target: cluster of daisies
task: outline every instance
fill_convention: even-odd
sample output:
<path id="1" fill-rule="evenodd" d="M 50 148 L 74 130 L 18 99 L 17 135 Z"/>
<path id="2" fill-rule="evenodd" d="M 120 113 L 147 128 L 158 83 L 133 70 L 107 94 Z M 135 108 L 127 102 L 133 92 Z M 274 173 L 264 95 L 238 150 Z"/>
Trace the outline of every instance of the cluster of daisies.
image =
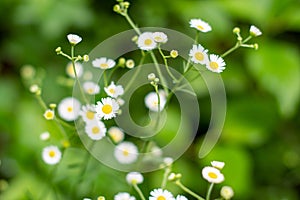
<path id="1" fill-rule="evenodd" d="M 140 199 L 145 200 L 147 199 L 151 200 L 188 200 L 188 198 L 181 194 L 175 195 L 167 189 L 163 188 L 155 188 L 149 192 L 148 198 L 146 198 L 142 191 L 140 189 L 138 185 L 143 183 L 144 179 L 143 175 L 139 172 L 129 172 L 126 176 L 126 182 L 134 188 L 139 196 Z M 226 163 L 218 161 L 212 161 L 211 166 L 207 166 L 202 169 L 202 175 L 205 180 L 212 184 L 216 184 L 220 183 L 224 181 L 224 175 L 220 172 Z M 220 199 L 226 200 L 230 200 L 234 195 L 233 189 L 229 186 L 223 186 L 220 191 Z M 119 192 L 114 195 L 114 200 L 136 200 L 137 198 L 131 194 L 127 192 Z M 168 181 L 178 183 L 180 180 L 182 174 L 169 173 L 168 177 Z M 192 196 L 196 197 L 197 196 L 197 199 L 204 199 L 196 194 L 188 190 L 184 190 Z M 163 165 L 170 167 L 173 161 L 168 161 Z M 105 200 L 105 196 L 99 196 L 96 200 Z M 93 200 L 90 198 L 85 198 L 82 200 Z"/>

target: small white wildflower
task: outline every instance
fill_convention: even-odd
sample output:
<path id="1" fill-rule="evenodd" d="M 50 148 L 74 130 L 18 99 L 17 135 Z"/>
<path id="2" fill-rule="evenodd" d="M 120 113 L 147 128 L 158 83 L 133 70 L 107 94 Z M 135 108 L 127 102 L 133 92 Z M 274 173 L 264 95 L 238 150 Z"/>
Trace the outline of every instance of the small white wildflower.
<path id="1" fill-rule="evenodd" d="M 108 134 L 113 141 L 114 143 L 118 143 L 122 141 L 123 141 L 124 137 L 124 134 L 123 130 L 118 127 L 114 126 L 112 127 L 110 127 L 108 131 Z"/>
<path id="2" fill-rule="evenodd" d="M 233 189 L 229 186 L 223 186 L 220 191 L 220 193 L 221 197 L 222 197 L 226 200 L 227 200 L 231 199 L 234 195 L 234 193 Z"/>
<path id="3" fill-rule="evenodd" d="M 207 64 L 208 62 L 208 57 L 207 52 L 209 51 L 205 49 L 202 45 L 198 44 L 199 45 L 193 45 L 192 49 L 190 50 L 189 55 L 191 57 L 191 61 L 197 64 Z"/>
<path id="4" fill-rule="evenodd" d="M 50 133 L 46 131 L 46 132 L 41 133 L 40 136 L 40 140 L 45 141 L 49 139 L 50 137 Z"/>
<path id="5" fill-rule="evenodd" d="M 57 146 L 48 146 L 44 148 L 42 152 L 42 157 L 45 163 L 50 165 L 54 165 L 58 163 L 59 163 L 60 160 L 62 155 L 61 152 Z"/>
<path id="6" fill-rule="evenodd" d="M 211 164 L 212 166 L 220 170 L 224 168 L 223 167 L 225 166 L 225 163 L 220 161 L 212 161 Z"/>
<path id="7" fill-rule="evenodd" d="M 114 200 L 136 200 L 136 198 L 134 196 L 130 196 L 130 194 L 126 192 L 120 192 L 114 196 Z"/>
<path id="8" fill-rule="evenodd" d="M 173 158 L 169 157 L 165 157 L 163 160 L 163 163 L 168 166 L 172 165 L 174 161 Z"/>
<path id="9" fill-rule="evenodd" d="M 85 123 L 89 123 L 94 121 L 96 118 L 96 116 L 95 105 L 85 105 L 81 107 L 83 108 L 79 111 L 79 114 L 82 118 Z"/>
<path id="10" fill-rule="evenodd" d="M 31 85 L 29 89 L 31 93 L 35 93 L 39 91 L 37 90 L 40 90 L 39 86 L 36 84 L 32 84 L 34 85 Z"/>
<path id="11" fill-rule="evenodd" d="M 73 45 L 75 45 L 82 41 L 82 38 L 79 36 L 75 34 L 69 34 L 67 35 L 67 39 L 68 39 L 70 44 Z"/>
<path id="12" fill-rule="evenodd" d="M 200 19 L 191 19 L 189 23 L 190 23 L 190 27 L 195 28 L 200 31 L 203 32 L 208 32 L 212 30 L 211 26 L 206 22 Z"/>
<path id="13" fill-rule="evenodd" d="M 77 119 L 78 118 L 81 105 L 81 103 L 76 99 L 72 97 L 68 97 L 61 100 L 61 101 L 58 105 L 58 113 L 61 118 L 67 121 L 72 121 Z"/>
<path id="14" fill-rule="evenodd" d="M 149 110 L 156 112 L 158 112 L 158 97 L 156 93 L 157 92 L 151 92 L 146 95 L 144 100 L 145 102 L 146 107 L 150 109 Z M 160 111 L 162 111 L 166 103 L 166 96 L 162 93 L 164 92 L 159 92 L 160 102 Z"/>
<path id="15" fill-rule="evenodd" d="M 128 59 L 125 64 L 126 67 L 130 69 L 134 68 L 135 64 L 134 60 L 130 59 Z"/>
<path id="16" fill-rule="evenodd" d="M 224 181 L 224 175 L 217 169 L 213 167 L 204 167 L 202 171 L 202 174 L 203 178 L 207 180 L 208 182 L 213 183 L 220 183 Z"/>
<path id="17" fill-rule="evenodd" d="M 176 200 L 188 200 L 185 196 L 181 195 L 177 195 L 176 198 Z"/>
<path id="18" fill-rule="evenodd" d="M 87 94 L 92 95 L 98 94 L 100 92 L 100 88 L 99 85 L 91 81 L 87 81 L 83 83 L 83 89 Z"/>
<path id="19" fill-rule="evenodd" d="M 105 69 L 109 69 L 113 68 L 116 64 L 117 63 L 113 60 L 105 57 L 100 57 L 102 58 L 96 58 L 96 59 L 92 61 L 92 65 L 96 68 L 99 68 L 105 70 Z"/>
<path id="20" fill-rule="evenodd" d="M 125 104 L 125 100 L 121 98 L 117 98 L 116 100 L 119 105 L 119 106 L 123 106 Z"/>
<path id="21" fill-rule="evenodd" d="M 162 32 L 156 32 L 152 33 L 152 36 L 155 42 L 160 43 L 166 43 L 168 40 L 168 38 L 166 34 Z"/>
<path id="22" fill-rule="evenodd" d="M 150 195 L 149 200 L 175 200 L 172 193 L 167 190 L 164 190 L 160 188 L 156 189 L 155 189 L 150 192 Z"/>
<path id="23" fill-rule="evenodd" d="M 101 101 L 98 101 L 96 106 L 95 109 L 97 113 L 97 115 L 100 119 L 104 118 L 104 120 L 107 120 L 116 117 L 117 112 L 118 114 L 119 106 L 115 99 L 113 99 L 109 97 L 105 98 L 102 98 Z"/>
<path id="24" fill-rule="evenodd" d="M 96 119 L 91 122 L 87 124 L 86 123 L 85 130 L 86 134 L 93 140 L 99 140 L 103 138 L 106 134 L 106 128 L 104 123 L 103 122 Z"/>
<path id="25" fill-rule="evenodd" d="M 209 57 L 209 61 L 206 65 L 206 68 L 211 71 L 213 72 L 220 73 L 225 69 L 225 66 L 226 64 L 223 58 L 217 55 L 213 54 L 212 53 Z"/>
<path id="26" fill-rule="evenodd" d="M 127 183 L 131 185 L 132 184 L 138 184 L 142 183 L 144 179 L 142 174 L 138 172 L 130 172 L 126 175 L 126 179 Z"/>
<path id="27" fill-rule="evenodd" d="M 132 142 L 128 142 L 126 141 L 119 144 L 115 147 L 114 155 L 118 162 L 122 164 L 130 164 L 136 161 L 138 157 L 138 148 Z"/>
<path id="28" fill-rule="evenodd" d="M 122 86 L 123 85 L 115 85 L 113 81 L 112 81 L 110 85 L 104 88 L 105 91 L 107 95 L 111 96 L 109 97 L 117 98 L 117 97 L 122 95 L 124 94 L 124 90 Z"/>
<path id="29" fill-rule="evenodd" d="M 72 62 L 69 62 L 66 67 L 66 73 L 69 77 L 74 78 L 75 78 L 75 73 L 74 68 Z M 83 71 L 83 67 L 81 63 L 76 62 L 75 65 L 76 74 L 78 78 L 82 76 L 84 69 Z"/>
<path id="30" fill-rule="evenodd" d="M 250 31 L 250 35 L 254 37 L 257 37 L 263 34 L 262 33 L 260 30 L 260 28 L 259 30 L 256 26 L 252 25 L 250 27 L 249 33 Z"/>
<path id="31" fill-rule="evenodd" d="M 141 34 L 138 38 L 138 39 L 137 43 L 139 48 L 143 50 L 152 50 L 156 48 L 157 44 L 154 40 L 152 36 L 152 33 L 150 32 L 145 32 Z"/>
<path id="32" fill-rule="evenodd" d="M 43 115 L 46 120 L 53 120 L 55 116 L 54 112 L 55 111 L 51 109 L 47 109 L 44 113 L 44 115 Z"/>

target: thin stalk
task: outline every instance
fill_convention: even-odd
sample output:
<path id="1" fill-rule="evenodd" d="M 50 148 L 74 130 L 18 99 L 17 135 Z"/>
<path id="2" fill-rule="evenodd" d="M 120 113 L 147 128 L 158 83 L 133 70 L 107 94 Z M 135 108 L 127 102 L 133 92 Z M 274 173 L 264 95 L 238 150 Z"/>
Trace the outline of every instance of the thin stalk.
<path id="1" fill-rule="evenodd" d="M 160 47 L 160 45 L 158 48 L 159 52 L 161 55 L 164 61 L 165 66 L 168 73 L 174 81 L 177 81 L 176 77 L 174 77 L 174 76 L 169 69 L 168 63 L 167 62 L 167 58 L 163 53 Z"/>
<path id="2" fill-rule="evenodd" d="M 133 184 L 134 189 L 136 190 L 139 195 L 141 199 L 142 200 L 146 200 L 142 192 L 138 186 L 136 185 L 138 184 Z"/>
<path id="3" fill-rule="evenodd" d="M 211 183 L 208 189 L 207 195 L 206 196 L 206 200 L 210 200 L 210 196 L 214 185 L 214 183 Z"/>
<path id="4" fill-rule="evenodd" d="M 160 96 L 158 89 L 158 86 L 156 85 L 154 86 L 155 90 L 155 91 L 157 95 L 158 101 L 158 106 L 157 104 L 158 108 L 157 116 L 158 114 L 155 124 L 155 130 L 154 128 L 155 132 L 157 130 L 160 119 L 160 112 L 161 114 L 160 105 L 161 101 Z"/>
<path id="5" fill-rule="evenodd" d="M 194 197 L 199 200 L 206 200 L 200 196 L 192 191 L 188 188 L 183 185 L 180 181 L 181 180 L 178 180 L 174 183 L 178 186 L 184 191 L 188 193 Z"/>
<path id="6" fill-rule="evenodd" d="M 134 23 L 130 17 L 127 12 L 124 14 L 123 15 L 130 25 L 135 31 L 138 35 L 141 35 L 141 32 L 140 31 Z"/>
<path id="7" fill-rule="evenodd" d="M 244 40 L 243 41 L 239 41 L 234 45 L 236 46 L 234 46 L 221 55 L 222 59 L 223 58 L 237 49 L 247 42 L 253 37 L 251 35 L 249 36 Z"/>
<path id="8" fill-rule="evenodd" d="M 165 169 L 162 182 L 161 187 L 163 189 L 165 189 L 167 184 L 168 177 L 171 171 L 170 165 L 169 167 L 168 165 Z"/>
<path id="9" fill-rule="evenodd" d="M 107 87 L 108 86 L 108 82 L 106 72 L 106 70 L 104 70 L 103 75 L 104 82 L 104 86 Z"/>

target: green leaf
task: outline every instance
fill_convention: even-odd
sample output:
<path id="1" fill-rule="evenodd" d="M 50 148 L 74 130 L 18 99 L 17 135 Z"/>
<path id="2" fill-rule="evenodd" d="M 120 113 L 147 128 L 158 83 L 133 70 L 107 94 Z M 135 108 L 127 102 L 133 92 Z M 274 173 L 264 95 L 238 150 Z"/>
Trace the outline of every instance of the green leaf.
<path id="1" fill-rule="evenodd" d="M 279 106 L 281 114 L 285 117 L 290 117 L 295 113 L 297 105 L 299 101 L 300 91 L 300 57 L 299 59 L 300 52 L 293 46 L 288 44 L 275 42 L 276 41 L 265 41 L 260 45 L 261 47 L 258 52 L 253 52 L 246 55 L 246 60 L 250 71 L 260 86 L 261 87 L 272 94 L 277 99 Z"/>

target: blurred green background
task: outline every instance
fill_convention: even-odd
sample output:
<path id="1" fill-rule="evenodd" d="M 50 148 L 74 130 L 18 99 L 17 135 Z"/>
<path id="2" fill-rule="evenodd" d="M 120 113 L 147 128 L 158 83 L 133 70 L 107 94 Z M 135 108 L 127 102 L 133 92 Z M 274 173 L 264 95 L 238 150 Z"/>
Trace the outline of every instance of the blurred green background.
<path id="1" fill-rule="evenodd" d="M 226 120 L 222 135 L 217 145 L 209 155 L 201 160 L 196 157 L 204 134 L 207 129 L 210 118 L 209 95 L 205 92 L 198 90 L 201 113 L 199 136 L 183 157 L 176 162 L 174 170 L 183 173 L 183 182 L 197 192 L 204 194 L 208 185 L 201 179 L 201 169 L 212 160 L 221 160 L 227 162 L 224 171 L 226 179 L 224 183 L 233 187 L 236 194 L 234 199 L 295 200 L 300 198 L 300 107 L 299 103 L 300 93 L 300 0 L 292 0 L 154 0 L 148 1 L 138 0 L 131 3 L 130 14 L 139 26 L 153 26 L 170 28 L 194 37 L 195 31 L 189 27 L 188 21 L 192 18 L 201 18 L 210 23 L 214 30 L 201 41 L 207 47 L 220 54 L 235 44 L 235 37 L 231 31 L 236 25 L 242 29 L 242 35 L 246 36 L 250 25 L 254 24 L 262 30 L 263 35 L 250 41 L 259 43 L 259 50 L 240 49 L 226 57 L 227 68 L 222 74 L 227 94 L 228 106 Z M 55 54 L 55 48 L 60 45 L 64 50 L 69 47 L 65 36 L 69 33 L 75 33 L 83 37 L 83 42 L 78 47 L 78 53 L 87 53 L 100 42 L 113 35 L 130 28 L 123 18 L 111 10 L 116 1 L 110 0 L 0 0 L 0 7 L 0 129 L 0 199 L 6 200 L 15 199 L 35 199 L 47 181 L 47 167 L 42 162 L 40 157 L 41 149 L 46 145 L 39 140 L 40 133 L 46 131 L 49 126 L 42 117 L 43 110 L 39 107 L 33 97 L 22 83 L 19 73 L 21 67 L 26 64 L 31 64 L 45 76 L 43 84 L 44 97 L 48 103 L 57 102 L 63 97 L 71 95 L 71 91 L 55 82 L 57 76 L 64 74 L 66 61 Z M 112 195 L 120 191 L 133 191 L 124 181 L 125 174 L 100 166 L 100 170 L 86 178 L 79 190 L 78 199 L 85 196 L 95 197 L 101 194 L 107 195 L 108 199 L 112 199 Z M 79 172 L 74 169 L 68 170 L 62 165 L 59 175 L 55 177 L 56 189 L 61 193 L 72 190 L 72 178 Z M 149 182 L 141 187 L 145 192 L 159 186 L 162 171 L 144 175 Z M 75 148 L 67 152 L 63 162 L 67 162 L 75 156 L 85 153 Z M 100 164 L 95 161 L 90 170 L 98 169 Z M 170 190 L 180 192 L 177 188 L 171 186 Z M 57 199 L 49 194 L 48 199 Z M 197 91 L 197 80 L 194 85 Z M 217 189 L 213 195 L 217 197 Z M 76 156 L 79 161 L 81 156 Z"/>

